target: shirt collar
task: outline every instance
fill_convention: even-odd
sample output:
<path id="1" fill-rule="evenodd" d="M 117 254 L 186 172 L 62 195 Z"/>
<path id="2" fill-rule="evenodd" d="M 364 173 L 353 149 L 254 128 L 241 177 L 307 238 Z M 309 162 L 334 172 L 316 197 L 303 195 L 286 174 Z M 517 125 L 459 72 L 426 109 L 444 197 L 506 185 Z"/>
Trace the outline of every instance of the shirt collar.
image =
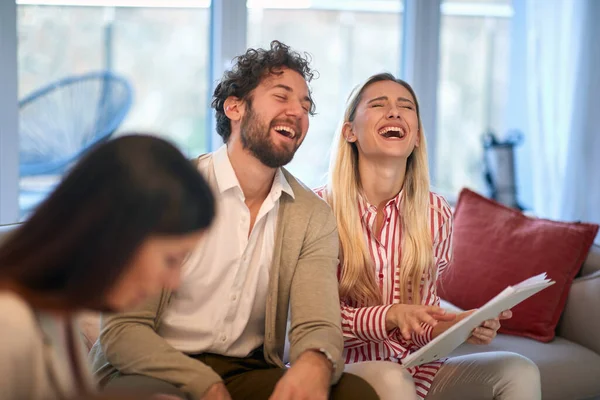
<path id="1" fill-rule="evenodd" d="M 375 205 L 370 204 L 367 199 L 362 190 L 360 190 L 358 195 L 359 209 L 360 215 L 362 219 L 369 213 L 376 213 L 377 209 Z M 386 208 L 393 204 L 397 208 L 399 215 L 401 210 L 401 201 L 403 194 L 403 190 L 401 190 L 395 197 L 389 200 L 386 204 L 385 208 Z"/>
<path id="2" fill-rule="evenodd" d="M 281 168 L 277 168 L 272 188 L 271 193 L 273 193 L 273 189 L 278 188 L 282 191 L 288 194 L 293 199 L 295 199 L 295 195 L 293 190 L 286 178 Z"/>
<path id="3" fill-rule="evenodd" d="M 230 161 L 227 152 L 227 147 L 225 144 L 213 153 L 213 159 L 214 169 L 217 185 L 220 193 L 223 193 L 228 190 L 236 187 L 241 188 Z"/>
<path id="4" fill-rule="evenodd" d="M 227 153 L 227 146 L 224 144 L 217 150 L 213 154 L 214 171 L 219 192 L 223 193 L 228 190 L 237 187 L 241 192 L 241 187 L 232 166 Z M 277 200 L 283 191 L 293 198 L 295 197 L 294 193 L 281 168 L 277 168 L 269 196 L 273 196 L 273 200 Z"/>

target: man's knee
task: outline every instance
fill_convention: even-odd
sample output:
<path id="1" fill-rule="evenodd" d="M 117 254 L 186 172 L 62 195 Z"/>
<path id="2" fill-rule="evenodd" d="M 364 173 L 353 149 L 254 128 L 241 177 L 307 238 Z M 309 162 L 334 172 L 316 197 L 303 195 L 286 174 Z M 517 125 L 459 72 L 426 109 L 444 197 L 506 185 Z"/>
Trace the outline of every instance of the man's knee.
<path id="1" fill-rule="evenodd" d="M 144 395 L 165 394 L 178 397 L 182 399 L 186 399 L 188 398 L 184 392 L 171 383 L 158 379 L 142 375 L 125 375 L 117 373 L 104 387 L 103 391 L 107 393 L 123 394 Z"/>
<path id="2" fill-rule="evenodd" d="M 362 378 L 356 375 L 348 373 L 343 373 L 343 374 L 339 381 L 332 389 L 330 398 L 333 400 L 378 400 L 379 397 L 373 388 Z"/>

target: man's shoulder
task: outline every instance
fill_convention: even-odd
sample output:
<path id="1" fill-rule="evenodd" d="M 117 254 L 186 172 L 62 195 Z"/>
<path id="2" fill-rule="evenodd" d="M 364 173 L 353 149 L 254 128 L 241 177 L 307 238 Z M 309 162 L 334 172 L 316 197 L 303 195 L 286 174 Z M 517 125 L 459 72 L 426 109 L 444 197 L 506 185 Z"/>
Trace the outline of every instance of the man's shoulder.
<path id="1" fill-rule="evenodd" d="M 207 181 L 213 190 L 217 190 L 216 178 L 214 168 L 214 153 L 210 152 L 201 155 L 191 160 L 193 164 L 200 173 Z"/>
<path id="2" fill-rule="evenodd" d="M 213 153 L 204 153 L 191 160 L 194 166 L 195 165 L 199 170 L 205 169 L 212 163 L 213 159 Z"/>
<path id="3" fill-rule="evenodd" d="M 286 179 L 294 193 L 294 204 L 299 207 L 306 208 L 310 210 L 321 210 L 327 212 L 331 212 L 329 205 L 311 189 L 283 167 L 282 170 Z"/>

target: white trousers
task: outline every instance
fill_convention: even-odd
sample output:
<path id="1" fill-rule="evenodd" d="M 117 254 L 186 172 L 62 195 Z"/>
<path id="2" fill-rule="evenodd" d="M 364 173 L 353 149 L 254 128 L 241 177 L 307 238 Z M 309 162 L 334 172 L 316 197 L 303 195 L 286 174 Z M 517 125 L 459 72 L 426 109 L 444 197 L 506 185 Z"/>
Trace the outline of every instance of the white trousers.
<path id="1" fill-rule="evenodd" d="M 504 352 L 486 352 L 449 358 L 440 369 L 436 375 L 426 399 L 435 400 L 541 400 L 541 387 L 539 370 L 532 361 L 516 353 Z M 375 390 L 382 400 L 417 400 L 415 385 L 411 375 L 399 364 L 387 361 L 371 361 L 346 365 L 345 371 L 359 376 L 366 380 Z"/>

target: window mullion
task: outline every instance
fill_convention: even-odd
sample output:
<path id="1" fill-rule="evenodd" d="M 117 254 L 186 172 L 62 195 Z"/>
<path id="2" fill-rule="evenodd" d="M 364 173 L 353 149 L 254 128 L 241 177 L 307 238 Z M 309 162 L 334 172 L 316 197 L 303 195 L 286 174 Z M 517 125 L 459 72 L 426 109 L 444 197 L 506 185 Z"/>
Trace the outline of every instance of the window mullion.
<path id="1" fill-rule="evenodd" d="M 430 174 L 433 179 L 436 175 L 435 170 L 437 125 L 437 93 L 439 77 L 440 32 L 441 14 L 440 10 L 441 0 L 404 0 L 404 29 L 401 64 L 401 77 L 412 85 L 418 97 L 420 105 L 420 114 L 428 144 Z"/>
<path id="2" fill-rule="evenodd" d="M 230 67 L 233 58 L 241 54 L 246 50 L 247 20 L 247 14 L 246 1 L 236 0 L 213 0 L 211 3 L 211 9 L 209 57 L 210 62 L 209 71 L 209 107 L 212 100 L 212 95 L 217 84 L 221 78 L 224 71 Z M 214 111 L 212 108 L 208 114 L 210 116 L 207 121 L 208 129 L 208 150 L 212 151 L 219 147 L 222 143 L 220 136 L 216 133 Z"/>
<path id="3" fill-rule="evenodd" d="M 18 202 L 19 188 L 19 142 L 18 119 L 17 50 L 17 38 L 16 25 L 17 19 L 16 4 L 14 0 L 0 1 L 0 75 L 1 79 L 0 90 L 0 224 L 14 223 L 18 220 L 19 212 Z"/>

